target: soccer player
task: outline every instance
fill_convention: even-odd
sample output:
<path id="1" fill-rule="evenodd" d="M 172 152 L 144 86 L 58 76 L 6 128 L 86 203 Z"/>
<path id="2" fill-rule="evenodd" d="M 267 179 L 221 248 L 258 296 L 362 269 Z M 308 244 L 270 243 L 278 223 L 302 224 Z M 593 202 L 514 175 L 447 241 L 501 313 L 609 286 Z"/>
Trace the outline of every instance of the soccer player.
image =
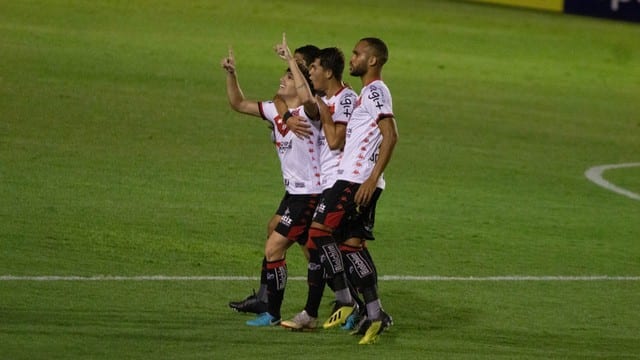
<path id="1" fill-rule="evenodd" d="M 334 47 L 320 50 L 309 68 L 309 74 L 315 91 L 323 93 L 323 97 L 317 99 L 315 107 L 311 107 L 307 112 L 310 117 L 317 118 L 321 115 L 318 105 L 322 103 L 324 112 L 322 119 L 323 123 L 320 138 L 320 164 L 323 193 L 333 186 L 336 179 L 338 165 L 344 143 L 347 122 L 349 121 L 357 96 L 355 92 L 344 84 L 342 78 L 345 62 L 343 52 Z M 291 319 L 280 323 L 283 327 L 298 330 L 316 328 L 319 308 L 323 293 L 325 283 L 324 274 L 321 263 L 319 250 L 308 241 L 309 257 L 307 280 L 309 286 L 306 305 L 303 310 Z M 282 53 L 286 55 L 286 49 L 281 48 Z"/>
<path id="2" fill-rule="evenodd" d="M 332 234 L 344 219 L 357 219 L 359 214 L 374 214 L 376 203 L 385 185 L 383 173 L 390 160 L 398 138 L 397 126 L 393 113 L 391 95 L 387 86 L 382 80 L 382 69 L 388 58 L 388 49 L 385 43 L 377 38 L 369 37 L 359 40 L 353 50 L 350 62 L 350 74 L 361 78 L 363 86 L 347 126 L 344 152 L 338 168 L 338 179 L 333 186 L 325 195 L 316 210 L 309 233 L 309 241 L 324 255 L 322 263 L 326 273 L 334 278 L 334 285 L 337 302 L 336 311 L 325 323 L 325 327 L 330 327 L 346 318 L 354 311 L 355 303 L 348 288 L 344 265 L 354 270 L 355 285 L 362 292 L 366 305 L 367 319 L 360 325 L 359 332 L 363 335 L 358 344 L 369 344 L 374 342 L 390 323 L 386 318 L 378 295 L 375 268 L 372 260 L 363 251 L 362 242 L 355 238 L 349 239 L 342 244 L 342 248 L 345 253 L 344 262 L 337 243 Z"/>
<path id="3" fill-rule="evenodd" d="M 266 278 L 262 275 L 258 292 L 253 291 L 253 293 L 242 300 L 229 302 L 229 307 L 239 312 L 247 312 L 259 314 L 266 312 L 268 300 L 267 291 L 267 283 Z M 294 49 L 294 56 L 297 61 L 303 63 L 307 68 L 315 58 L 319 48 L 314 45 L 308 44 Z M 287 122 L 287 127 L 295 134 L 300 137 L 312 136 L 311 125 L 298 116 L 292 116 Z M 276 213 L 270 220 L 267 225 L 267 238 L 273 232 L 280 220 L 282 214 Z M 274 98 L 274 103 L 281 101 L 282 109 L 278 106 L 278 113 L 282 116 L 288 109 L 287 105 L 278 94 Z M 299 243 L 306 259 L 309 260 L 309 254 L 305 244 L 307 238 L 301 239 Z M 271 140 L 274 145 L 276 141 L 275 128 L 271 121 L 268 125 L 271 131 Z M 266 260 L 263 258 L 262 268 L 266 268 Z"/>
<path id="4" fill-rule="evenodd" d="M 320 122 L 306 118 L 312 126 L 312 136 L 303 139 L 293 134 L 278 114 L 273 101 L 258 102 L 245 99 L 238 82 L 233 51 L 229 48 L 229 55 L 222 60 L 222 67 L 227 72 L 226 83 L 227 93 L 230 105 L 236 111 L 261 118 L 273 124 L 276 143 L 286 190 L 277 213 L 280 219 L 274 230 L 270 233 L 265 245 L 265 264 L 260 277 L 266 279 L 268 300 L 267 311 L 260 314 L 254 319 L 247 321 L 248 326 L 272 326 L 280 323 L 280 311 L 287 279 L 286 251 L 296 241 L 303 241 L 306 234 L 321 191 L 320 184 L 320 171 L 318 157 L 319 149 L 318 142 Z M 308 80 L 305 76 L 306 68 L 292 60 L 289 68 L 281 78 L 277 94 L 284 99 L 290 109 L 290 113 L 304 117 L 304 104 L 313 98 L 312 90 L 307 84 Z"/>

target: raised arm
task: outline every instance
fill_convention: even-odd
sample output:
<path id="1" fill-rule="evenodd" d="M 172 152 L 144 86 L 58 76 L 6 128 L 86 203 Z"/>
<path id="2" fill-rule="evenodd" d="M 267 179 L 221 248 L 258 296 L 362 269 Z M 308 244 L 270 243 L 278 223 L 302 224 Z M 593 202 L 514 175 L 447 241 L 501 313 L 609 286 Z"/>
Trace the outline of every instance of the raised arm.
<path id="1" fill-rule="evenodd" d="M 298 97 L 300 101 L 305 107 L 305 111 L 311 118 L 316 119 L 318 118 L 318 106 L 310 87 L 295 58 L 292 54 L 286 42 L 286 34 L 283 33 L 282 43 L 277 45 L 276 46 L 276 52 L 281 58 L 288 62 L 288 65 L 293 77 Z"/>
<path id="2" fill-rule="evenodd" d="M 261 117 L 258 102 L 254 101 L 246 100 L 239 84 L 236 73 L 235 60 L 232 48 L 230 46 L 228 56 L 223 59 L 221 63 L 222 68 L 226 71 L 226 87 L 228 99 L 231 108 L 238 112 L 255 116 Z"/>

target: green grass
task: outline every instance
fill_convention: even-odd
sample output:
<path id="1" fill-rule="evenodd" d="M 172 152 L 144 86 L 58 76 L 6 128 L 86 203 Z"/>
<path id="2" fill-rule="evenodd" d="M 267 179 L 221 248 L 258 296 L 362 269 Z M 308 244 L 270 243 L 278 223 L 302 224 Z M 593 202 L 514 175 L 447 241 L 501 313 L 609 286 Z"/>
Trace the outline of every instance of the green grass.
<path id="1" fill-rule="evenodd" d="M 0 3 L 0 276 L 73 275 L 257 276 L 267 224 L 282 195 L 279 167 L 265 124 L 229 110 L 220 62 L 230 44 L 235 49 L 241 86 L 249 99 L 272 98 L 285 65 L 271 50 L 284 30 L 291 45 L 340 46 L 348 56 L 357 39 L 370 35 L 382 37 L 390 46 L 390 58 L 383 75 L 393 94 L 400 141 L 386 174 L 388 186 L 378 205 L 376 240 L 370 246 L 381 275 L 502 276 L 640 276 L 640 203 L 597 186 L 585 178 L 584 171 L 594 165 L 640 162 L 640 66 L 639 27 L 633 24 L 453 1 L 284 2 L 72 1 L 6 1 Z M 243 324 L 248 317 L 230 312 L 225 303 L 245 296 L 257 281 L 83 282 L 0 281 L 0 359 L 91 358 L 246 358 L 282 354 L 310 359 L 346 356 L 405 359 L 480 358 L 635 358 L 640 352 L 640 283 L 636 281 L 421 282 L 381 281 L 380 290 L 385 307 L 397 322 L 376 347 L 358 347 L 354 338 L 336 331 L 294 334 L 275 329 L 250 329 Z M 608 170 L 605 179 L 640 194 L 640 167 Z M 304 304 L 305 283 L 291 280 L 283 312 L 292 315 Z M 291 276 L 305 276 L 305 263 L 296 248 L 287 257 Z M 359 91 L 359 79 L 346 78 Z"/>

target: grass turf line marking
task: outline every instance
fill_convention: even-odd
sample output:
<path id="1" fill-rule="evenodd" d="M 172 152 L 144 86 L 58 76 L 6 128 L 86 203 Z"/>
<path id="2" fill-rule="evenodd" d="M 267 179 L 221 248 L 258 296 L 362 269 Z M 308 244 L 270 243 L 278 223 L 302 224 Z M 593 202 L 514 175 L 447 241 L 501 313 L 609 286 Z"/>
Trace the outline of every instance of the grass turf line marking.
<path id="1" fill-rule="evenodd" d="M 416 281 L 431 282 L 435 281 L 450 282 L 454 281 L 481 282 L 500 282 L 509 281 L 513 282 L 532 281 L 550 282 L 551 281 L 640 281 L 640 276 L 611 276 L 605 275 L 583 276 L 495 276 L 479 277 L 471 276 L 467 277 L 457 276 L 421 276 L 399 275 L 384 275 L 379 277 L 378 281 Z M 161 275 L 139 276 L 114 276 L 110 275 L 90 276 L 24 276 L 2 275 L 0 279 L 1 282 L 16 281 L 52 282 L 55 281 L 98 281 L 258 281 L 260 277 L 250 276 L 169 276 Z M 301 281 L 306 281 L 306 277 L 289 277 L 288 280 Z"/>
<path id="2" fill-rule="evenodd" d="M 602 175 L 606 170 L 620 168 L 635 167 L 640 166 L 640 163 L 623 163 L 621 164 L 611 164 L 595 166 L 590 168 L 585 172 L 585 176 L 591 181 L 600 186 L 604 188 L 622 195 L 635 200 L 640 200 L 640 195 L 623 188 L 617 186 L 611 183 L 604 179 Z"/>

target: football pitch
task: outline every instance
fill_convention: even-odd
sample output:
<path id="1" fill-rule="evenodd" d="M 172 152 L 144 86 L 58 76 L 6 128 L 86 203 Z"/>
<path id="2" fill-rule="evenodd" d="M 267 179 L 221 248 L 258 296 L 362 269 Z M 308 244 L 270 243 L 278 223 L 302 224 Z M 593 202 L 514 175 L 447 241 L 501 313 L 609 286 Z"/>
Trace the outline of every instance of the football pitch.
<path id="1" fill-rule="evenodd" d="M 199 1 L 0 1 L 0 359 L 573 359 L 640 359 L 640 70 L 640 25 L 458 1 Z M 322 47 L 339 46 L 348 57 L 358 39 L 373 35 L 386 41 L 391 54 L 382 76 L 392 92 L 400 138 L 386 173 L 387 187 L 378 203 L 374 241 L 368 244 L 381 276 L 379 289 L 384 308 L 396 323 L 374 346 L 357 346 L 358 339 L 339 329 L 297 333 L 278 328 L 251 328 L 243 324 L 252 316 L 231 312 L 226 303 L 246 297 L 257 286 L 267 224 L 283 194 L 278 160 L 265 123 L 229 109 L 220 61 L 233 46 L 240 84 L 247 99 L 272 99 L 286 65 L 272 51 L 284 31 L 292 48 L 309 43 Z M 287 259 L 290 278 L 283 307 L 284 318 L 302 310 L 306 296 L 306 265 L 299 249 L 291 247 Z M 319 316 L 329 316 L 332 293 L 327 289 Z M 600 166 L 601 183 L 587 177 L 587 170 Z M 345 79 L 357 92 L 362 87 L 358 79 L 345 75 Z"/>

